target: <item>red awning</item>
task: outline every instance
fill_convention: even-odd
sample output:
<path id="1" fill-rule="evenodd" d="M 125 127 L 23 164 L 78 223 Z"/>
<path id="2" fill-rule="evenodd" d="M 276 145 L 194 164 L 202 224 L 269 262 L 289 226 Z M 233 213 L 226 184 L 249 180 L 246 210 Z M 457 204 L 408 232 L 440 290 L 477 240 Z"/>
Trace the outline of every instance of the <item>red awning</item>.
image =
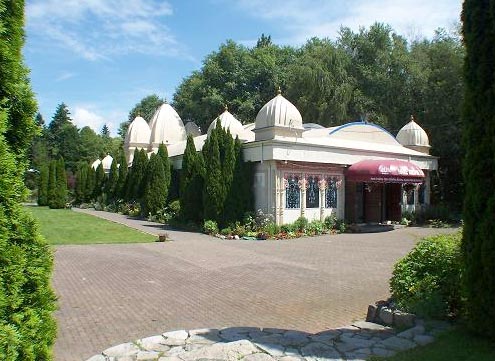
<path id="1" fill-rule="evenodd" d="M 395 183 L 423 183 L 425 175 L 423 171 L 417 166 L 411 162 L 400 160 L 363 160 L 352 165 L 347 169 L 346 178 L 351 181 L 360 182 L 372 182 Z"/>

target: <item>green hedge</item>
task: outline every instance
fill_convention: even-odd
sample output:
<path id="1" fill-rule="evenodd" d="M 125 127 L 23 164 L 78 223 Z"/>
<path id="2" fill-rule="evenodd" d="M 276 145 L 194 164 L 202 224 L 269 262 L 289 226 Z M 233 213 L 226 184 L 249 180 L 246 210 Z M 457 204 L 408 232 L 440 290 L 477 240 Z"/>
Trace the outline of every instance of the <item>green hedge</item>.
<path id="1" fill-rule="evenodd" d="M 440 235 L 423 239 L 403 258 L 395 264 L 392 277 L 390 281 L 390 286 L 393 299 L 399 308 L 405 311 L 411 312 L 423 317 L 438 318 L 444 318 L 458 315 L 461 302 L 461 236 L 461 232 L 449 235 Z"/>

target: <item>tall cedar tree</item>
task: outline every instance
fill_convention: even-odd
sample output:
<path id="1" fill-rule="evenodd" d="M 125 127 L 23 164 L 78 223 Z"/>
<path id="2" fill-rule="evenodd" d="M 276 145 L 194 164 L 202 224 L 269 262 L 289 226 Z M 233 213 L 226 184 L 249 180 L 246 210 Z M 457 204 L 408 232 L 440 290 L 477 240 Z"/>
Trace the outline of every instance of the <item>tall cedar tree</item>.
<path id="1" fill-rule="evenodd" d="M 119 151 L 118 162 L 119 166 L 118 173 L 118 181 L 115 192 L 115 198 L 118 199 L 125 199 L 126 185 L 128 170 L 127 161 L 125 155 L 125 154 L 122 148 L 121 147 Z"/>
<path id="2" fill-rule="evenodd" d="M 117 165 L 117 159 L 114 158 L 111 164 L 111 166 L 105 186 L 105 192 L 109 201 L 112 201 L 116 199 L 116 190 L 118 185 L 119 177 L 119 171 Z"/>
<path id="3" fill-rule="evenodd" d="M 81 162 L 78 164 L 78 168 L 76 172 L 76 178 L 75 195 L 76 199 L 75 200 L 77 204 L 84 202 L 87 184 L 88 170 L 88 164 L 85 162 Z"/>
<path id="4" fill-rule="evenodd" d="M 227 210 L 228 196 L 231 190 L 234 173 L 235 165 L 235 144 L 230 132 L 227 128 L 227 130 L 221 129 L 221 132 L 224 140 L 222 148 L 223 152 L 222 167 L 222 187 L 223 185 L 222 194 L 222 204 L 223 202 L 222 211 L 222 224 L 224 225 L 228 224 L 228 220 L 230 217 Z M 217 122 L 218 125 L 221 122 Z"/>
<path id="5" fill-rule="evenodd" d="M 56 160 L 52 160 L 50 163 L 49 168 L 48 189 L 47 196 L 48 206 L 51 208 L 57 208 L 56 206 L 57 186 L 57 167 Z"/>
<path id="6" fill-rule="evenodd" d="M 143 213 L 146 215 L 154 215 L 156 214 L 165 207 L 168 193 L 168 189 L 166 183 L 167 182 L 162 158 L 158 155 L 152 154 L 147 166 L 146 171 L 147 175 L 146 179 L 146 183 L 144 187 L 144 192 L 142 205 Z"/>
<path id="7" fill-rule="evenodd" d="M 223 193 L 222 167 L 220 155 L 219 141 L 224 140 L 219 138 L 221 137 L 221 133 L 215 128 L 210 134 L 205 144 L 204 150 L 205 170 L 205 178 L 203 196 L 203 202 L 204 220 L 213 220 L 220 224 L 222 220 L 223 204 L 224 200 Z"/>
<path id="8" fill-rule="evenodd" d="M 64 159 L 61 158 L 56 161 L 56 201 L 55 199 L 56 208 L 64 208 L 66 204 L 68 191 L 67 186 L 67 177 L 66 175 Z"/>
<path id="9" fill-rule="evenodd" d="M 468 317 L 472 330 L 495 339 L 495 263 L 495 235 L 493 229 L 495 210 L 495 120 L 495 46 L 495 0 L 465 0 L 462 12 L 464 41 L 466 47 L 465 70 L 465 96 L 463 120 L 464 125 L 463 132 L 465 153 L 463 174 L 465 184 L 463 248 L 465 267 L 464 285 L 467 292 L 468 310 Z"/>
<path id="10" fill-rule="evenodd" d="M 22 47 L 24 43 L 24 0 L 14 1 L 0 0 L 0 105 L 0 270 L 0 359 L 8 361 L 21 360 L 52 360 L 52 348 L 56 334 L 56 325 L 52 314 L 55 309 L 55 296 L 51 288 L 50 283 L 53 261 L 51 250 L 39 234 L 36 223 L 24 210 L 20 203 L 26 191 L 23 181 L 23 175 L 26 169 L 25 156 L 38 126 L 33 122 L 36 111 L 36 103 L 27 77 L 28 71 L 24 66 L 22 58 Z"/>
<path id="11" fill-rule="evenodd" d="M 252 199 L 252 182 L 253 178 L 251 169 L 252 167 L 250 163 L 245 163 L 243 157 L 242 147 L 238 136 L 235 141 L 235 146 L 234 150 L 235 156 L 235 165 L 232 182 L 225 206 L 226 222 L 230 223 L 241 220 L 245 213 L 253 210 Z"/>
<path id="12" fill-rule="evenodd" d="M 168 154 L 168 151 L 165 145 L 163 143 L 159 145 L 159 146 L 157 154 L 159 156 L 162 161 L 164 169 L 165 178 L 165 182 L 167 189 L 167 194 L 170 187 L 171 181 L 171 166 Z"/>
<path id="13" fill-rule="evenodd" d="M 101 197 L 104 189 L 106 178 L 105 172 L 104 172 L 102 163 L 100 163 L 96 169 L 95 180 L 93 195 L 93 196 L 96 200 L 99 197 Z"/>
<path id="14" fill-rule="evenodd" d="M 96 172 L 94 168 L 91 165 L 87 164 L 87 176 L 85 194 L 84 200 L 85 202 L 89 202 L 93 199 L 93 195 L 95 187 L 96 177 Z"/>
<path id="15" fill-rule="evenodd" d="M 47 206 L 48 204 L 48 188 L 49 172 L 49 168 L 48 164 L 43 164 L 40 168 L 40 172 L 38 190 L 38 205 L 41 206 Z"/>
<path id="16" fill-rule="evenodd" d="M 204 166 L 202 160 L 202 154 L 197 152 L 192 135 L 188 135 L 182 163 L 182 169 L 180 179 L 180 189 L 179 193 L 180 197 L 181 212 L 181 216 L 185 221 L 200 222 L 203 216 L 203 180 Z"/>
<path id="17" fill-rule="evenodd" d="M 0 98 L 7 114 L 5 121 L 5 140 L 15 156 L 19 160 L 24 158 L 34 136 L 38 133 L 39 129 L 34 120 L 37 109 L 35 98 L 28 80 L 29 71 L 23 64 L 22 48 L 24 44 L 24 1 L 14 1 L 0 0 L 0 32 L 2 40 L 0 44 Z"/>
<path id="18" fill-rule="evenodd" d="M 80 135 L 78 129 L 72 122 L 69 110 L 65 104 L 61 102 L 58 106 L 52 120 L 49 125 L 47 131 L 48 142 L 50 155 L 57 158 L 62 157 L 67 161 L 67 165 L 71 169 L 75 168 L 76 164 L 80 159 L 80 154 L 79 150 L 80 146 Z"/>
<path id="19" fill-rule="evenodd" d="M 142 196 L 143 192 L 142 188 L 145 175 L 146 166 L 147 162 L 147 157 L 146 153 L 143 148 L 142 150 L 135 149 L 134 156 L 132 165 L 128 175 L 129 179 L 127 186 L 127 195 L 126 197 L 128 201 L 134 201 L 139 202 Z"/>

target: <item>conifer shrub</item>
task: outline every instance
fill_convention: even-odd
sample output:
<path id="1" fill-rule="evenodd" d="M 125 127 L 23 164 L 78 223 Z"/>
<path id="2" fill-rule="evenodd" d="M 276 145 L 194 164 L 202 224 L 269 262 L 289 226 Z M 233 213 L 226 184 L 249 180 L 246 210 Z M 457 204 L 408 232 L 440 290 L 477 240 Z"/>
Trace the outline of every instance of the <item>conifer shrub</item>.
<path id="1" fill-rule="evenodd" d="M 495 35 L 494 0 L 464 0 L 462 16 L 463 24 L 463 38 L 466 51 L 464 66 L 464 81 L 465 87 L 463 117 L 463 173 L 465 192 L 463 212 L 464 228 L 462 252 L 465 266 L 464 285 L 469 306 L 467 313 L 469 326 L 472 331 L 495 340 L 495 237 L 494 226 L 495 204 L 495 123 L 494 119 L 495 109 L 495 75 L 494 51 Z"/>
<path id="2" fill-rule="evenodd" d="M 0 360 L 10 361 L 23 360 L 29 361 L 40 360 L 52 360 L 51 350 L 56 336 L 56 324 L 52 314 L 55 309 L 55 296 L 50 285 L 50 278 L 52 270 L 53 258 L 50 249 L 38 232 L 36 223 L 22 208 L 18 201 L 26 191 L 22 182 L 22 171 L 18 166 L 11 151 L 7 145 L 3 136 L 5 115 L 0 112 Z"/>
<path id="3" fill-rule="evenodd" d="M 461 232 L 450 235 L 440 235 L 426 238 L 422 240 L 403 258 L 395 264 L 390 282 L 392 297 L 400 309 L 411 312 L 423 317 L 438 318 L 444 318 L 455 316 L 459 313 L 461 302 L 461 275 L 462 271 L 461 254 Z"/>
<path id="4" fill-rule="evenodd" d="M 208 234 L 211 235 L 213 235 L 218 234 L 219 230 L 217 222 L 213 220 L 205 220 L 203 226 L 203 231 Z"/>
<path id="5" fill-rule="evenodd" d="M 152 154 L 146 170 L 147 175 L 142 205 L 143 214 L 148 215 L 155 215 L 165 207 L 168 193 L 164 168 L 162 158 L 158 155 Z"/>
<path id="6" fill-rule="evenodd" d="M 48 187 L 49 169 L 48 164 L 43 164 L 40 168 L 40 172 L 38 188 L 38 205 L 41 206 L 47 206 L 48 204 Z"/>

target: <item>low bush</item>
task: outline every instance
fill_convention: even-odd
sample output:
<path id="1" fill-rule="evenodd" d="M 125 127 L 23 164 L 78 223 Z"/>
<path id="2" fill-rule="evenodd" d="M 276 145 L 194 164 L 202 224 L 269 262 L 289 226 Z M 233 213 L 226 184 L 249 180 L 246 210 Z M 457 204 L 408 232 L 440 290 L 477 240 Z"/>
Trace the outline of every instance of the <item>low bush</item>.
<path id="1" fill-rule="evenodd" d="M 307 227 L 309 223 L 308 219 L 304 217 L 299 217 L 294 223 L 295 228 L 300 232 L 305 232 Z"/>
<path id="2" fill-rule="evenodd" d="M 285 224 L 280 227 L 281 232 L 287 233 L 291 232 L 295 232 L 296 231 L 296 227 L 294 223 L 289 223 L 291 224 Z"/>
<path id="3" fill-rule="evenodd" d="M 213 220 L 206 220 L 203 225 L 203 231 L 208 234 L 213 235 L 218 234 L 219 231 L 217 222 Z"/>
<path id="4" fill-rule="evenodd" d="M 220 230 L 220 234 L 226 236 L 228 236 L 232 234 L 232 230 L 228 227 L 226 228 L 222 228 L 224 229 Z"/>
<path id="5" fill-rule="evenodd" d="M 423 239 L 403 258 L 395 264 L 390 284 L 392 297 L 400 309 L 417 314 L 422 317 L 435 318 L 444 318 L 456 316 L 459 312 L 461 301 L 461 296 L 460 292 L 461 286 L 461 233 L 449 235 L 441 235 Z"/>
<path id="6" fill-rule="evenodd" d="M 232 229 L 232 233 L 235 235 L 237 235 L 240 237 L 244 236 L 246 233 L 246 227 L 239 222 L 238 221 L 234 224 L 229 227 Z"/>
<path id="7" fill-rule="evenodd" d="M 318 220 L 314 220 L 308 224 L 306 228 L 306 234 L 309 235 L 321 235 L 324 231 L 324 223 Z"/>
<path id="8" fill-rule="evenodd" d="M 342 219 L 337 219 L 335 226 L 335 228 L 338 232 L 342 233 L 346 233 L 345 232 L 347 228 L 345 221 Z"/>
<path id="9" fill-rule="evenodd" d="M 269 237 L 272 237 L 276 235 L 280 232 L 280 227 L 278 226 L 273 222 L 271 222 L 264 227 L 264 233 L 268 234 Z"/>
<path id="10" fill-rule="evenodd" d="M 326 230 L 330 230 L 328 231 L 335 229 L 335 226 L 337 222 L 337 218 L 335 214 L 331 214 L 331 215 L 326 216 L 323 223 Z"/>

